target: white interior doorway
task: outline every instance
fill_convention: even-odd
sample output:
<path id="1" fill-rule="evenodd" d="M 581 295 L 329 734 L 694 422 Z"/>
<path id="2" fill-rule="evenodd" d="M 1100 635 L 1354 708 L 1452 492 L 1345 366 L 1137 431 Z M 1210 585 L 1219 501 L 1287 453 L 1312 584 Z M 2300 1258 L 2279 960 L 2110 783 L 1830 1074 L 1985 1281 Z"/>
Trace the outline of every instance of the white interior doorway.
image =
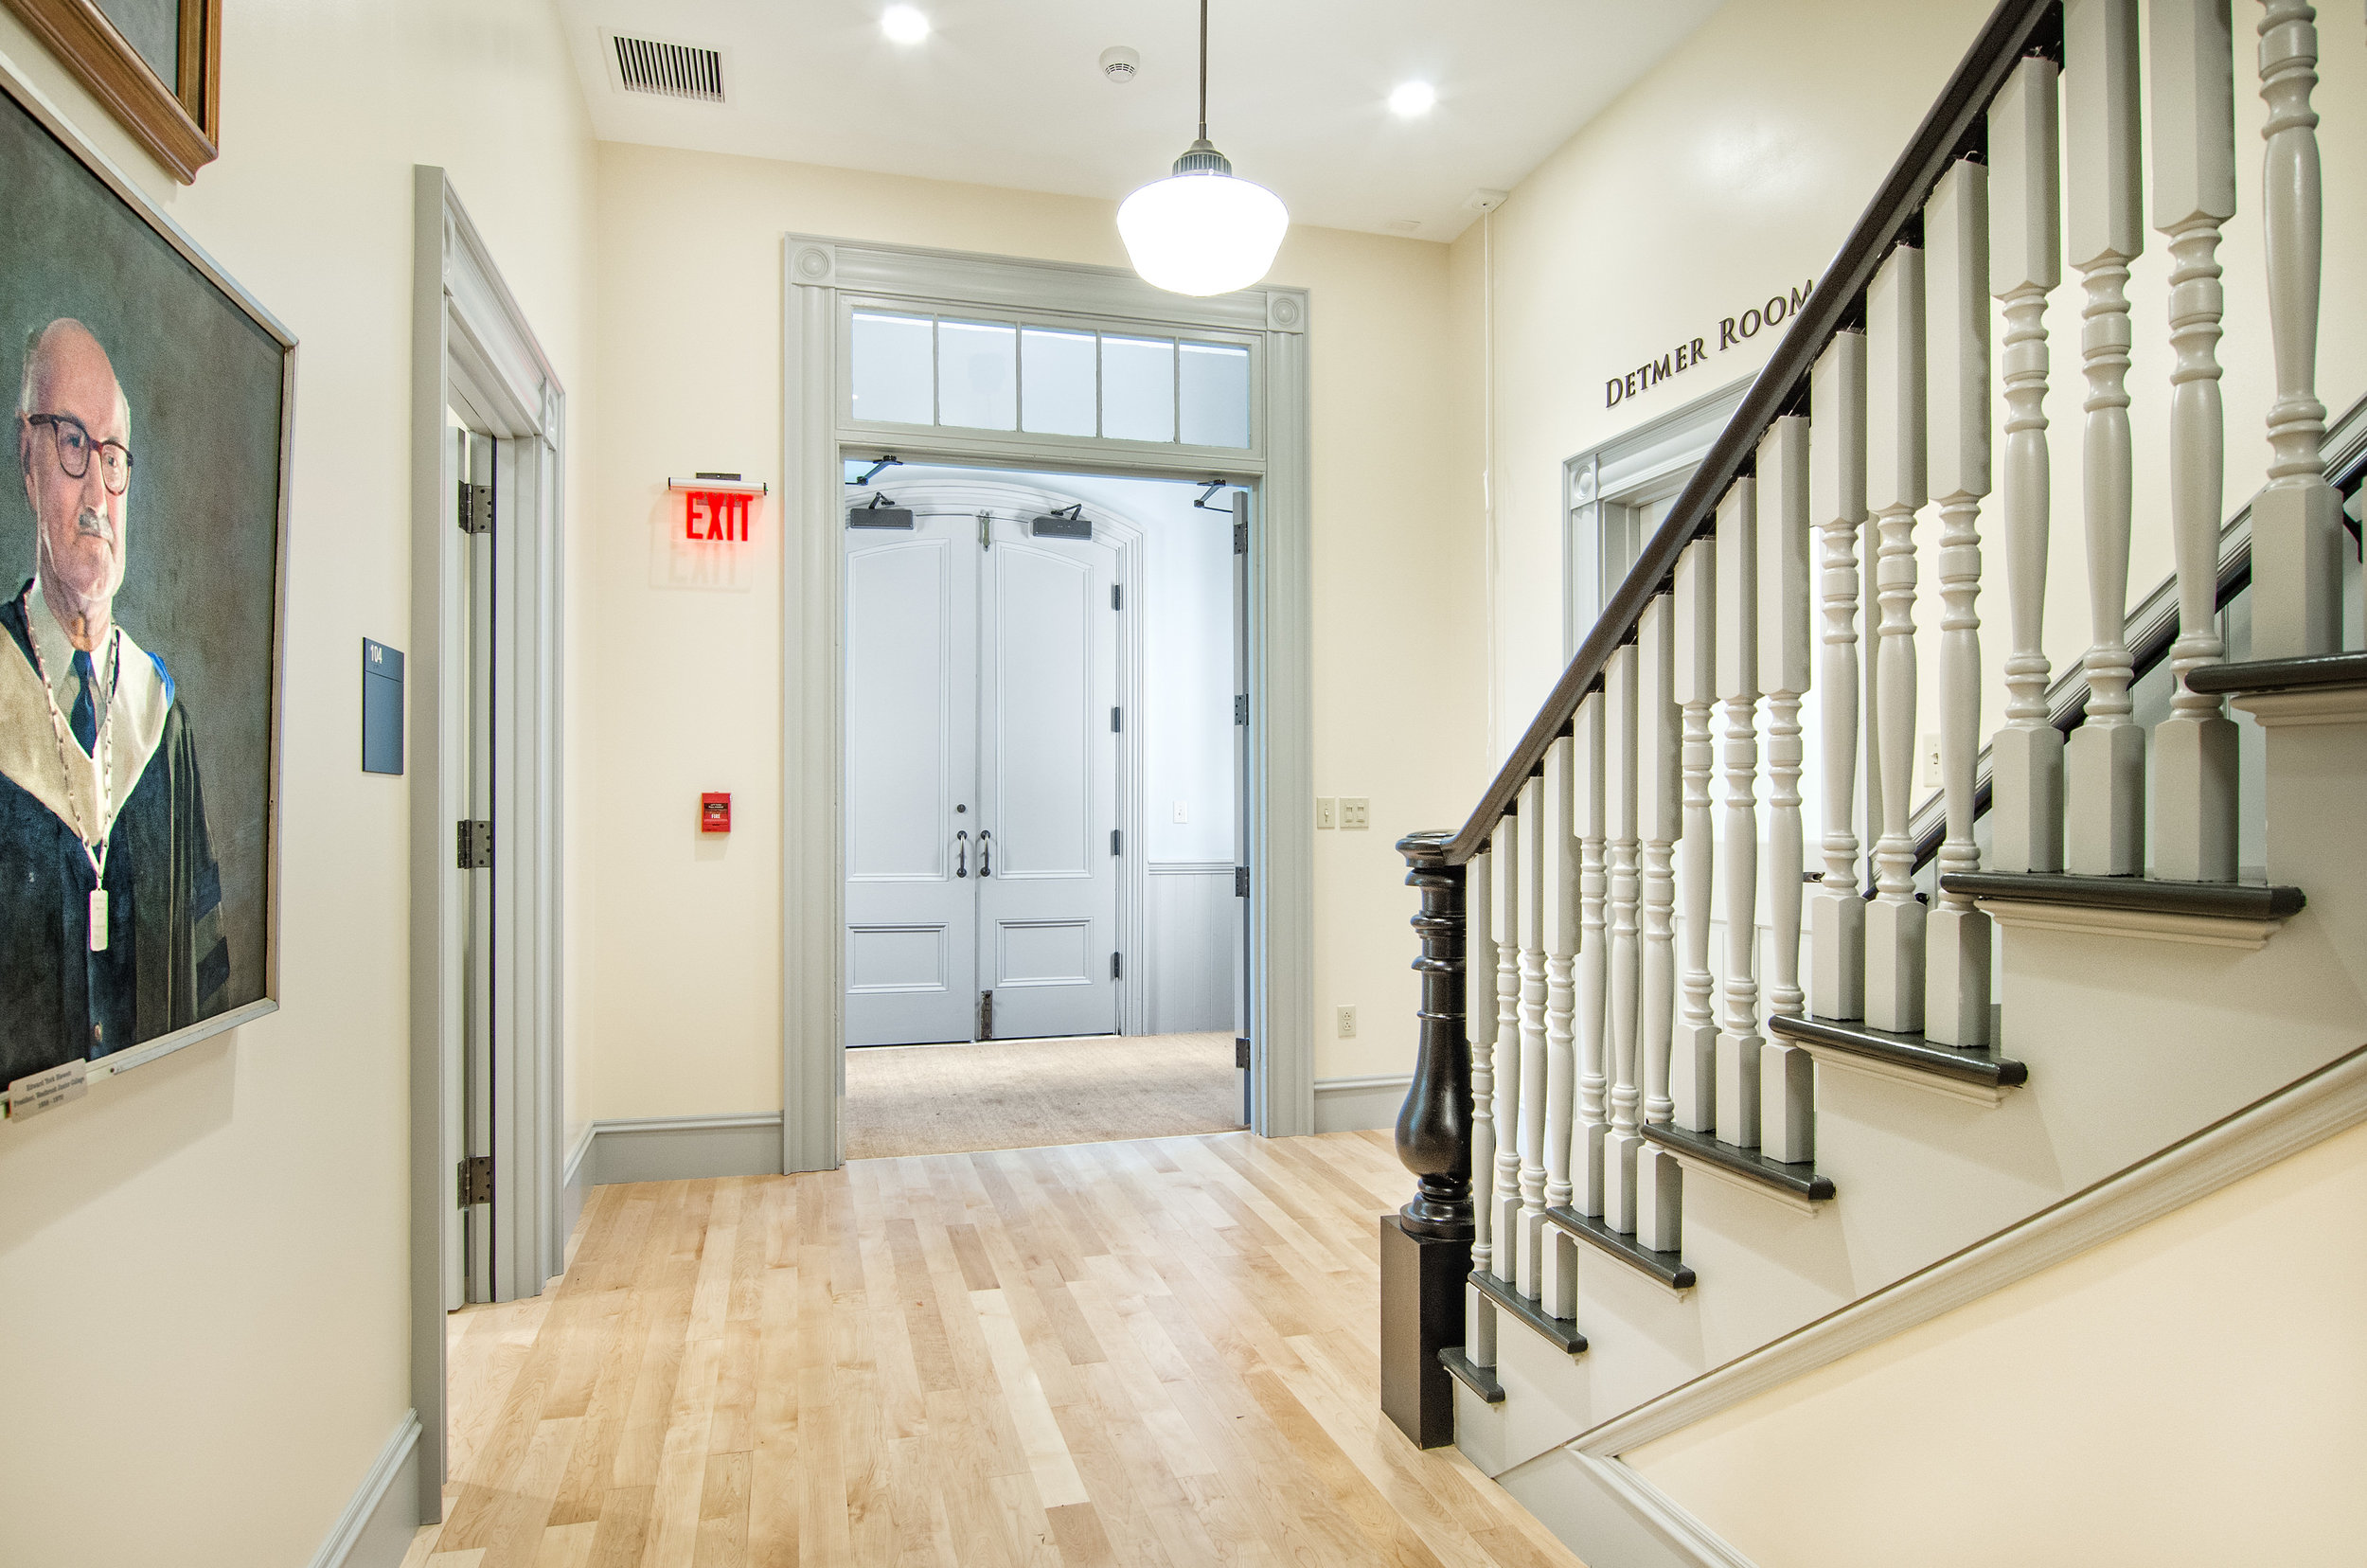
<path id="1" fill-rule="evenodd" d="M 1236 875 L 1245 807 L 1236 512 L 1225 489 L 1135 477 L 899 464 L 858 485 L 872 464 L 848 463 L 844 535 L 845 1042 L 848 1047 L 1115 1035 L 1235 1034 L 1247 961 Z"/>

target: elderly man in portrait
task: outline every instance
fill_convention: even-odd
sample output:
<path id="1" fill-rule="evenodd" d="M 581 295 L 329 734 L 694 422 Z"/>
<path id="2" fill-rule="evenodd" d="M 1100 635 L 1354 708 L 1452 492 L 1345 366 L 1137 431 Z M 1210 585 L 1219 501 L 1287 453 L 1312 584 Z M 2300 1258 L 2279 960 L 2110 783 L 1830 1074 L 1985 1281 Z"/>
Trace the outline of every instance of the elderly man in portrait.
<path id="1" fill-rule="evenodd" d="M 0 648 L 0 1083 L 76 1059 L 98 1059 L 221 1011 L 230 961 L 219 928 L 220 879 L 208 836 L 190 727 L 162 659 L 142 650 L 115 619 L 114 599 L 124 579 L 133 462 L 128 404 L 104 347 L 80 322 L 58 319 L 29 338 L 15 417 L 17 452 L 34 531 L 35 575 L 0 610 L 9 645 Z"/>

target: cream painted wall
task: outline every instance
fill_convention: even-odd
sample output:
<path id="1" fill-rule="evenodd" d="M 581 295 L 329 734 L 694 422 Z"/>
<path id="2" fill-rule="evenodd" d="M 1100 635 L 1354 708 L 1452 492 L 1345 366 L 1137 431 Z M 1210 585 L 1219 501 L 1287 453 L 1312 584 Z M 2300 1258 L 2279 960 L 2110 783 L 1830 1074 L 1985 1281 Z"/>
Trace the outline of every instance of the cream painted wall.
<path id="1" fill-rule="evenodd" d="M 357 648 L 363 634 L 408 645 L 412 164 L 447 167 L 569 387 L 576 453 L 591 449 L 589 218 L 594 194 L 588 126 L 555 14 L 542 0 L 431 0 L 370 7 L 243 0 L 225 9 L 223 157 L 182 188 L 146 161 L 9 15 L 0 14 L 0 48 L 299 337 L 289 557 L 279 1013 L 95 1087 L 82 1101 L 0 1132 L 0 1310 L 12 1358 L 0 1436 L 0 1561 L 53 1568 L 148 1563 L 232 1568 L 308 1562 L 408 1406 L 408 783 L 359 772 Z"/>
<path id="2" fill-rule="evenodd" d="M 606 143 L 598 151 L 602 439 L 593 494 L 601 566 L 586 614 L 601 630 L 589 706 L 602 740 L 587 784 L 603 830 L 591 857 L 604 896 L 592 983 L 602 1032 L 587 1076 L 592 1115 L 605 1117 L 766 1111 L 780 1107 L 781 616 L 778 511 L 767 506 L 745 561 L 710 588 L 666 587 L 664 477 L 698 469 L 736 469 L 777 482 L 781 470 L 780 236 L 786 231 L 1123 266 L 1110 203 Z M 1272 280 L 1312 288 L 1316 791 L 1372 797 L 1372 830 L 1317 835 L 1316 1005 L 1357 1004 L 1363 1026 L 1352 1042 L 1319 1030 L 1318 1078 L 1409 1071 L 1415 1003 L 1409 895 L 1392 842 L 1404 830 L 1456 824 L 1482 784 L 1480 571 L 1451 438 L 1459 345 L 1449 330 L 1445 246 L 1301 227 L 1287 241 Z M 698 793 L 734 791 L 734 833 L 703 842 L 694 829 Z"/>
<path id="3" fill-rule="evenodd" d="M 1625 1456 L 1628 1463 L 1763 1568 L 2137 1563 L 2162 1568 L 2251 1562 L 2305 1565 L 2357 1563 L 2367 1507 L 2358 1478 L 2367 1460 L 2367 1335 L 2358 1307 L 2367 1289 L 2367 1128 L 2358 1128 L 2068 1262 Z"/>
<path id="4" fill-rule="evenodd" d="M 1494 230 L 1493 452 L 1497 533 L 1494 756 L 1508 751 L 1560 671 L 1563 461 L 1762 366 L 1779 332 L 1719 352 L 1718 322 L 1821 273 L 1991 8 L 1987 0 L 1757 0 L 1725 8 L 1522 183 L 1501 209 L 1455 241 L 1458 291 L 1484 287 L 1480 254 Z M 2341 285 L 2348 258 L 2367 249 L 2367 41 L 2353 14 L 2321 11 L 2321 138 L 2325 157 L 2327 276 L 2319 395 L 2338 414 L 2367 387 L 2367 294 Z M 2266 479 L 2265 419 L 2271 394 L 2261 277 L 2259 102 L 2251 32 L 2257 8 L 2237 6 L 2235 99 L 2239 210 L 2226 233 L 2227 506 L 2232 512 Z M 2057 672 L 2075 662 L 2090 639 L 2081 520 L 2079 287 L 2069 267 L 2050 309 L 2055 493 L 2047 641 Z M 2166 244 L 2151 229 L 2129 288 L 2138 340 L 2130 378 L 2137 464 L 2131 603 L 2170 573 L 2166 493 Z M 2005 623 L 2002 543 L 1995 502 L 1984 508 L 1984 734 L 2002 721 Z M 1936 508 L 1920 518 L 1922 717 L 1936 714 Z M 1607 409 L 1605 382 L 1699 335 L 1706 339 L 1708 363 Z"/>

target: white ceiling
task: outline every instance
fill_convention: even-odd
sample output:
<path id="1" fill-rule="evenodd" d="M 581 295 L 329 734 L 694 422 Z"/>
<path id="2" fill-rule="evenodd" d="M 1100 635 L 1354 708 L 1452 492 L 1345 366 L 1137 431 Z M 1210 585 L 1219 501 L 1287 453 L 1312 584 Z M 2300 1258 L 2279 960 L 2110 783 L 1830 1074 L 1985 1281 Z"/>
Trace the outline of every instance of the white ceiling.
<path id="1" fill-rule="evenodd" d="M 1186 0 L 915 0 L 935 29 L 920 45 L 893 45 L 878 27 L 886 0 L 561 0 L 596 134 L 602 138 L 1114 200 L 1164 173 L 1195 134 L 1197 5 Z M 1476 217 L 1466 202 L 1475 188 L 1509 188 L 1724 2 L 1713 0 L 1216 0 L 1211 12 L 1210 136 L 1241 175 L 1275 189 L 1299 223 L 1450 241 Z M 721 49 L 728 103 L 716 105 L 626 94 L 616 87 L 609 36 L 617 32 Z M 1393 86 L 1416 78 L 1435 85 L 1439 101 L 1426 116 L 1400 120 L 1384 104 Z M 1125 86 L 1105 80 L 1096 58 L 1112 44 L 1139 50 L 1141 73 Z"/>

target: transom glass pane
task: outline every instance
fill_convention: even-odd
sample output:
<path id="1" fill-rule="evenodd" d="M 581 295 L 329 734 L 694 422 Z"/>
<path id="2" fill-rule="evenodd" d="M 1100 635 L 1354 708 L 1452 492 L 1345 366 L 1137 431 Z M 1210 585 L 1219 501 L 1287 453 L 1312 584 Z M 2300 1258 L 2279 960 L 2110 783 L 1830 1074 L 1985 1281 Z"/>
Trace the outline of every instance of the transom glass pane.
<path id="1" fill-rule="evenodd" d="M 1101 340 L 1102 435 L 1109 438 L 1169 442 L 1176 440 L 1175 403 L 1176 353 L 1173 340 L 1104 336 Z"/>
<path id="2" fill-rule="evenodd" d="M 853 416 L 860 419 L 927 425 L 934 422 L 934 323 L 929 317 L 909 317 L 857 312 L 852 323 Z"/>
<path id="3" fill-rule="evenodd" d="M 1017 330 L 1009 325 L 940 321 L 938 325 L 938 419 L 941 424 L 1010 431 L 1017 426 L 1018 391 Z"/>
<path id="4" fill-rule="evenodd" d="M 1022 331 L 1023 424 L 1027 432 L 1090 437 L 1097 435 L 1096 336 L 1092 333 L 1030 328 Z"/>
<path id="5" fill-rule="evenodd" d="M 1180 440 L 1185 444 L 1236 448 L 1249 446 L 1249 354 L 1246 347 L 1185 342 L 1181 344 L 1178 366 Z"/>

